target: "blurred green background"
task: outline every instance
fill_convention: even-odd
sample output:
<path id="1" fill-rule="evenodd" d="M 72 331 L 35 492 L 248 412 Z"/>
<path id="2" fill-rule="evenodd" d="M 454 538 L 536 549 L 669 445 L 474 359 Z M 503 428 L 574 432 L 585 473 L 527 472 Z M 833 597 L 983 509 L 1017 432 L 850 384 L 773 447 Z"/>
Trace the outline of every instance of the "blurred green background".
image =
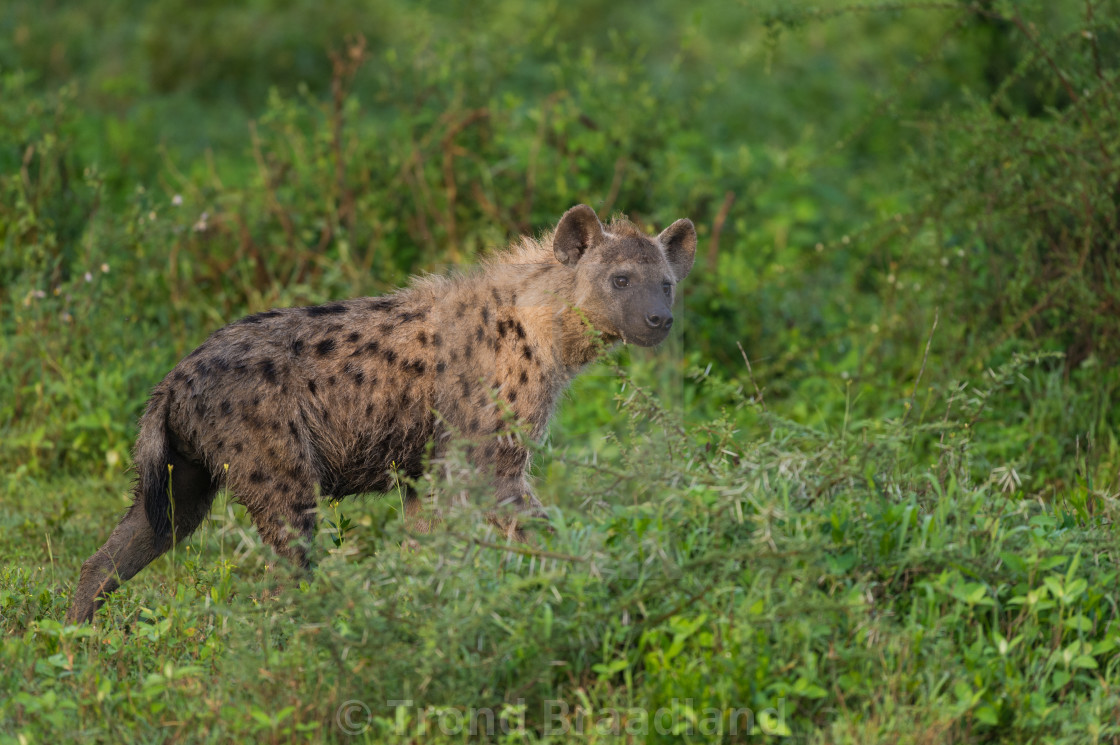
<path id="1" fill-rule="evenodd" d="M 832 637 L 845 623 L 826 621 L 800 637 L 771 615 L 774 650 L 809 650 L 792 716 L 799 734 L 846 722 L 848 741 L 900 741 L 918 698 L 933 729 L 970 742 L 1076 736 L 1101 712 L 1116 711 L 1114 547 L 1120 452 L 1116 429 L 1120 383 L 1120 1 L 925 2 L 525 1 L 461 2 L 250 0 L 246 2 L 6 0 L 0 15 L 0 465 L 10 564 L 0 599 L 9 634 L 27 636 L 7 653 L 27 669 L 85 639 L 44 630 L 64 609 L 63 584 L 125 503 L 129 450 L 148 390 L 211 331 L 252 311 L 390 290 L 417 273 L 468 263 L 522 233 L 546 230 L 574 203 L 625 214 L 651 232 L 687 215 L 700 231 L 696 266 L 683 287 L 682 333 L 661 351 L 621 350 L 575 383 L 534 466 L 545 501 L 590 521 L 590 543 L 646 534 L 650 503 L 687 511 L 679 525 L 659 521 L 658 550 L 691 552 L 697 534 L 727 552 L 743 535 L 695 521 L 714 495 L 756 495 L 746 512 L 766 516 L 766 542 L 783 532 L 853 598 L 898 597 L 889 611 L 860 606 L 856 629 L 882 623 L 900 659 L 952 660 L 975 687 L 952 690 L 899 662 L 894 678 L 861 655 L 875 640 Z M 547 668 L 538 683 L 642 699 L 681 683 L 669 660 L 658 674 L 647 645 L 709 644 L 724 637 L 681 631 L 697 589 L 659 588 L 642 602 L 664 604 L 640 644 L 617 629 L 617 591 L 602 595 L 603 617 L 570 622 L 582 646 L 542 652 L 525 626 L 525 659 L 601 659 L 596 686 Z M 683 438 L 656 478 L 672 485 L 650 496 L 651 458 L 627 449 L 667 417 Z M 638 425 L 614 366 L 659 395 L 665 411 Z M 759 703 L 788 694 L 783 674 L 763 663 L 740 673 Z M 797 560 L 781 576 L 802 610 L 819 606 Z M 598 482 L 571 464 L 621 462 L 637 480 Z M 920 517 L 941 553 L 908 554 L 907 531 Z M 433 599 L 415 618 L 490 620 Z M 1039 589 L 1046 571 L 1089 586 L 1071 594 Z M 711 578 L 744 608 L 745 579 Z M 180 658 L 196 658 L 193 632 L 171 642 Z M 992 548 L 1003 529 L 1034 547 Z M 1054 656 L 1037 661 L 1027 627 Z M 874 682 L 886 675 L 894 686 L 884 702 Z M 493 691 L 467 674 L 462 690 Z M 1099 708 L 1066 710 L 1067 695 Z M 73 524 L 96 515 L 97 536 Z M 26 724 L 31 709 L 0 709 Z M 83 648 L 93 676 L 98 648 Z M 161 655 L 128 663 L 159 668 Z M 1003 635 L 972 640 L 973 627 Z M 270 697 L 249 683 L 244 696 Z"/>
<path id="2" fill-rule="evenodd" d="M 1016 353 L 1061 352 L 1032 374 L 1036 387 L 1016 403 L 1017 429 L 992 433 L 990 467 L 1014 444 L 1039 482 L 1066 480 L 1080 437 L 1116 466 L 1114 433 L 1105 426 L 1115 406 L 1117 342 L 1115 3 L 828 5 L 705 3 L 344 3 L 13 2 L 1 16 L 0 287 L 6 361 L 0 376 L 0 458 L 7 469 L 86 468 L 110 451 L 124 457 L 146 389 L 213 328 L 263 307 L 385 291 L 416 273 L 462 263 L 520 233 L 545 229 L 574 202 L 625 213 L 652 230 L 684 215 L 698 223 L 702 244 L 685 296 L 685 363 L 733 380 L 745 373 L 736 341 L 746 348 L 771 402 L 811 424 L 834 414 L 822 391 L 840 386 L 861 413 L 901 414 L 937 313 L 925 382 L 976 378 Z M 711 414 L 721 403 L 686 389 L 687 413 Z"/>

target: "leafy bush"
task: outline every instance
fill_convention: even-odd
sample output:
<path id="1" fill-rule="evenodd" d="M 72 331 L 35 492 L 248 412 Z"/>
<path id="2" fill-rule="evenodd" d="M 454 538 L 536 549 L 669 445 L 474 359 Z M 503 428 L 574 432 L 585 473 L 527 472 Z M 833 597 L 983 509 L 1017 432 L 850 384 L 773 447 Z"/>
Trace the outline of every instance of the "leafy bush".
<path id="1" fill-rule="evenodd" d="M 85 737 L 104 737 L 117 725 L 153 735 L 167 721 L 212 740 L 263 731 L 274 737 L 326 739 L 355 730 L 378 742 L 461 740 L 473 713 L 506 718 L 518 740 L 561 742 L 565 734 L 647 732 L 654 742 L 680 736 L 701 742 L 749 721 L 758 731 L 832 742 L 894 741 L 920 731 L 956 740 L 1079 741 L 1085 732 L 1117 735 L 1101 680 L 1115 682 L 1118 629 L 1109 599 L 1116 580 L 1115 493 L 1087 492 L 1089 515 L 1020 498 L 1014 479 L 974 482 L 967 467 L 971 413 L 965 406 L 932 429 L 913 422 L 850 421 L 840 432 L 814 431 L 740 397 L 740 420 L 752 422 L 749 438 L 739 439 L 726 418 L 682 430 L 656 400 L 628 381 L 618 401 L 630 426 L 615 464 L 561 461 L 542 487 L 568 507 L 555 511 L 554 530 L 520 546 L 479 528 L 477 513 L 452 513 L 445 527 L 428 536 L 408 535 L 392 501 L 348 505 L 324 525 L 326 555 L 311 581 L 275 595 L 260 581 L 260 541 L 244 535 L 244 517 L 228 516 L 177 551 L 175 562 L 130 583 L 110 600 L 112 622 L 96 629 L 62 628 L 55 619 L 65 604 L 50 578 L 10 569 L 1 603 L 10 631 L 0 651 L 5 667 L 25 680 L 21 693 L 0 703 L 0 716 L 22 732 L 53 738 L 79 728 Z M 49 528 L 58 540 L 92 549 L 98 537 L 65 520 Z M 39 703 L 60 691 L 73 699 L 67 719 L 50 717 Z M 950 432 L 938 461 L 927 467 L 921 439 Z M 222 693 L 207 692 L 207 680 L 220 681 Z"/>
<path id="2" fill-rule="evenodd" d="M 976 96 L 964 111 L 953 110 L 928 122 L 929 142 L 914 157 L 916 181 L 927 191 L 926 203 L 909 224 L 919 240 L 905 260 L 916 264 L 924 260 L 953 267 L 938 279 L 946 303 L 981 349 L 972 352 L 982 356 L 1012 339 L 1021 347 L 1064 350 L 1069 368 L 1088 362 L 1110 366 L 1120 359 L 1117 288 L 1120 275 L 1117 260 L 1120 183 L 1120 144 L 1113 135 L 1120 99 L 1113 84 L 1118 62 L 1118 18 L 1088 5 L 1084 15 L 1067 18 L 1058 27 L 1037 28 L 1024 8 L 998 6 L 998 10 L 975 7 L 979 22 L 999 24 L 1007 73 L 989 97 Z M 936 235 L 933 247 L 925 238 Z"/>

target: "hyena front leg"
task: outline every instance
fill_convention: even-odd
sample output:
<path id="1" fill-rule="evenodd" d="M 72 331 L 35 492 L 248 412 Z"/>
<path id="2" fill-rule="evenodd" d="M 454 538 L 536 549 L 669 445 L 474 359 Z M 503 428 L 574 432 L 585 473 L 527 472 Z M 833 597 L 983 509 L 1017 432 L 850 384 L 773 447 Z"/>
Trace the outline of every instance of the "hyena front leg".
<path id="1" fill-rule="evenodd" d="M 525 517 L 548 520 L 548 516 L 543 505 L 533 494 L 527 479 L 530 457 L 528 449 L 523 445 L 506 437 L 502 437 L 482 448 L 482 457 L 492 463 L 495 480 L 496 499 L 499 510 L 490 520 L 517 540 L 525 540 L 520 526 Z M 520 515 L 501 514 L 512 507 Z"/>

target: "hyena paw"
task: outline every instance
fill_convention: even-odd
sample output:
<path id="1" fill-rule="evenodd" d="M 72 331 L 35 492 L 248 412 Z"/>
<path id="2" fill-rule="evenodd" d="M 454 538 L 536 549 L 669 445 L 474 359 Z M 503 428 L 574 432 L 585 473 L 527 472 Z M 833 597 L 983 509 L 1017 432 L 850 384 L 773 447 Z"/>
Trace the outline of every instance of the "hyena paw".
<path id="1" fill-rule="evenodd" d="M 526 492 L 498 498 L 498 507 L 511 507 L 517 510 L 522 518 L 527 517 L 548 520 L 549 516 L 543 505 L 534 495 Z"/>
<path id="2" fill-rule="evenodd" d="M 524 541 L 524 529 L 529 527 L 542 528 L 550 532 L 555 532 L 550 523 L 549 516 L 543 504 L 530 493 L 524 492 L 498 498 L 499 510 L 506 512 L 506 516 L 499 519 L 497 524 L 519 540 Z"/>

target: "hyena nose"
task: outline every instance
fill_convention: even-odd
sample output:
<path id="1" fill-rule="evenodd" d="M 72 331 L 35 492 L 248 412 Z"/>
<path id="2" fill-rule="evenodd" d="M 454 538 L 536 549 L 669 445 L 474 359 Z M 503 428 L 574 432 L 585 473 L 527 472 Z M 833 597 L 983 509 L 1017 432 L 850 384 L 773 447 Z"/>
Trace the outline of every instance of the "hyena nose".
<path id="1" fill-rule="evenodd" d="M 673 320 L 672 315 L 647 314 L 646 319 L 647 324 L 652 328 L 663 328 L 667 330 L 671 327 Z"/>

